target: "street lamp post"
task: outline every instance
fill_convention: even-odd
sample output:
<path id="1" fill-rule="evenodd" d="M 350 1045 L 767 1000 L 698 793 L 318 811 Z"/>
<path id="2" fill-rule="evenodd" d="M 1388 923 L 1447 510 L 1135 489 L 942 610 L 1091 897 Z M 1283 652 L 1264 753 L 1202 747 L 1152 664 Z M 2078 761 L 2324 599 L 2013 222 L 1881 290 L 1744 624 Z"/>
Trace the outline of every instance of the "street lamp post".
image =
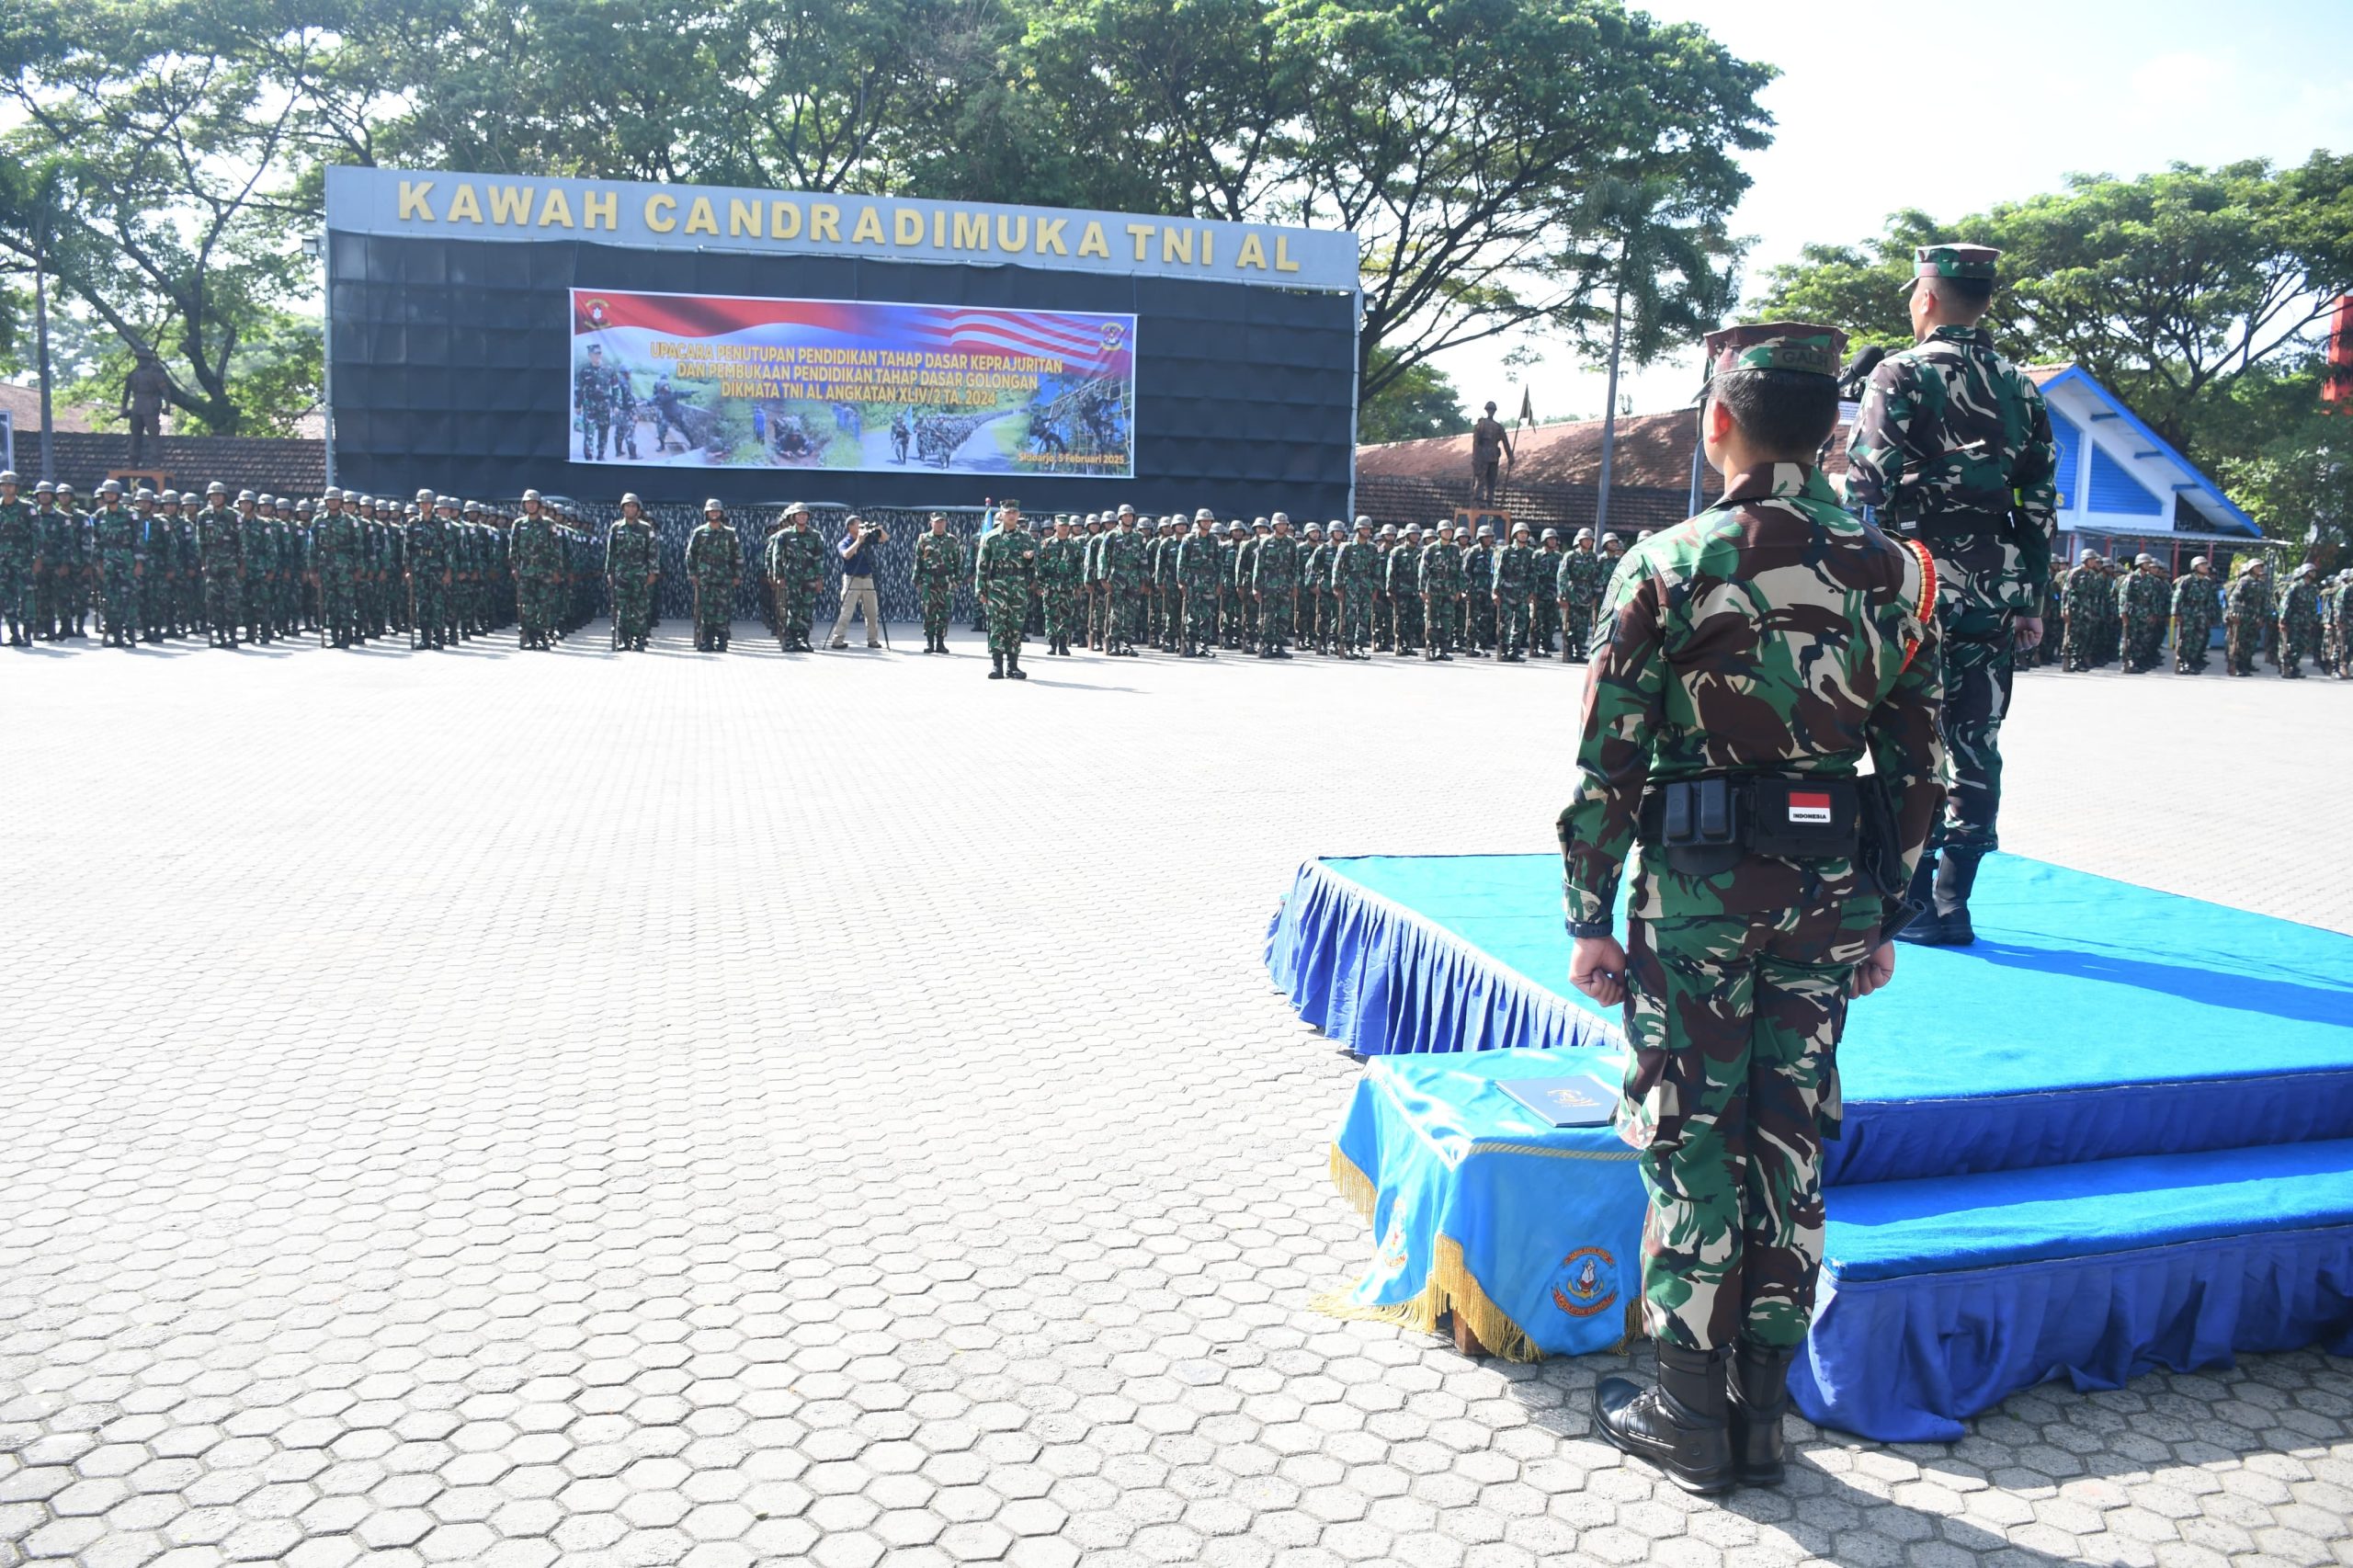
<path id="1" fill-rule="evenodd" d="M 336 483 L 334 405 L 332 392 L 332 292 L 333 285 L 331 247 L 324 235 L 315 235 L 302 240 L 302 250 L 306 256 L 324 264 L 325 276 L 323 290 L 322 358 L 322 395 L 324 472 L 325 485 L 333 488 Z"/>

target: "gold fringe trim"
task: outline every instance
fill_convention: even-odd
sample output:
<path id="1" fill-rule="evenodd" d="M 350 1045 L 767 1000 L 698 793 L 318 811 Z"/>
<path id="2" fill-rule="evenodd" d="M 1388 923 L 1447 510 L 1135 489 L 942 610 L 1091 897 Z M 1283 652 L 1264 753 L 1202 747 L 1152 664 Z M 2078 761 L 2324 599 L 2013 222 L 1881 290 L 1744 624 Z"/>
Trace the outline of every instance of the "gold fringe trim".
<path id="1" fill-rule="evenodd" d="M 1420 1295 L 1404 1302 L 1386 1305 L 1357 1303 L 1346 1290 L 1319 1293 L 1310 1301 L 1312 1311 L 1344 1321 L 1378 1322 L 1435 1335 L 1449 1312 L 1458 1316 L 1489 1352 L 1511 1362 L 1536 1362 L 1543 1356 L 1528 1334 L 1491 1301 L 1466 1266 L 1460 1244 L 1441 1233 L 1437 1239 L 1436 1256 L 1428 1280 Z M 1327 1160 L 1331 1179 L 1344 1199 L 1370 1224 L 1376 1209 L 1377 1187 L 1334 1142 Z M 1614 1348 L 1619 1353 L 1643 1337 L 1640 1290 L 1628 1297 L 1624 1309 L 1625 1335 Z M 1557 1153 L 1529 1148 L 1527 1153 Z"/>
<path id="2" fill-rule="evenodd" d="M 1370 1226 L 1373 1221 L 1377 1204 L 1377 1188 L 1371 1180 L 1346 1156 L 1336 1141 L 1331 1146 L 1328 1162 L 1329 1177 L 1342 1196 Z"/>

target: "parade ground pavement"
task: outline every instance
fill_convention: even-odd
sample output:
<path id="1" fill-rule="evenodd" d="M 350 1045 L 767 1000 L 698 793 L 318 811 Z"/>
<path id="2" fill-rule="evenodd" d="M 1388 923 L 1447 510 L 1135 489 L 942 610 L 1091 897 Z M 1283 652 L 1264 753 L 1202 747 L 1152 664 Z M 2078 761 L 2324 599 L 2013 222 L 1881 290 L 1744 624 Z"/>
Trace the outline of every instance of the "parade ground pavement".
<path id="1" fill-rule="evenodd" d="M 1954 1445 L 1887 1446 L 1806 1429 L 1786 1488 L 1693 1501 L 1594 1438 L 1590 1389 L 1626 1357 L 1508 1366 L 1309 1307 L 1370 1261 L 1370 1238 L 1325 1178 L 1327 1142 L 1358 1068 L 1287 1009 L 1261 962 L 1267 919 L 1299 862 L 1314 855 L 1546 851 L 1569 779 L 1582 671 L 1563 666 L 1027 657 L 1028 683 L 993 682 L 969 631 L 939 659 L 897 627 L 897 652 L 782 656 L 747 623 L 729 656 L 697 656 L 674 619 L 647 656 L 613 656 L 600 625 L 540 655 L 500 639 L 453 652 L 43 648 L 0 652 L 0 854 L 9 892 L 0 985 L 0 1565 L 818 1564 L 2353 1564 L 2353 1366 L 2304 1351 L 2082 1395 L 2062 1382 L 2014 1396 Z M 2005 847 L 2058 863 L 2353 931 L 2353 684 L 2263 678 L 2024 675 L 2009 728 Z"/>

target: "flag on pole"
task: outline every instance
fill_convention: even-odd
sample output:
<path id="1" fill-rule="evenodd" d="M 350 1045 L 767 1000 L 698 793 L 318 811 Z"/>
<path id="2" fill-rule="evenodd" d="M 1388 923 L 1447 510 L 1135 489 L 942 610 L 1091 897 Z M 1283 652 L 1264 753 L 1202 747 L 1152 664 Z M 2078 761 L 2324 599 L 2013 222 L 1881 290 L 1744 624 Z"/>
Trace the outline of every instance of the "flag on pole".
<path id="1" fill-rule="evenodd" d="M 1532 388 L 1523 387 L 1523 402 L 1518 419 L 1519 426 L 1523 427 L 1532 427 L 1537 421 L 1532 409 Z"/>

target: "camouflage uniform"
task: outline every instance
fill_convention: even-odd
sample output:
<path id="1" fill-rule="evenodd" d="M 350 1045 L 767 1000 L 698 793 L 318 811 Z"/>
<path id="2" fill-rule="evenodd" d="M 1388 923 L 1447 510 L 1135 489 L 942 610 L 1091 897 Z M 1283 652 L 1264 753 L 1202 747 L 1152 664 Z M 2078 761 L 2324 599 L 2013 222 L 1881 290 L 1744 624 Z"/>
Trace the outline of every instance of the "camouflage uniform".
<path id="1" fill-rule="evenodd" d="M 2353 568 L 2339 574 L 2339 580 L 2329 599 L 2334 610 L 2334 672 L 2339 680 L 2353 680 Z"/>
<path id="2" fill-rule="evenodd" d="M 1562 661 L 1585 661 L 1591 638 L 1593 615 L 1609 574 L 1609 563 L 1592 548 L 1591 530 L 1580 530 L 1575 544 L 1563 556 L 1556 572 L 1555 589 L 1562 608 L 1563 638 Z"/>
<path id="3" fill-rule="evenodd" d="M 2092 669 L 2105 616 L 2101 605 L 2110 586 L 2103 562 L 2097 555 L 2089 554 L 2065 574 L 2063 599 L 2065 627 L 2063 668 L 2073 673 Z"/>
<path id="4" fill-rule="evenodd" d="M 1811 1321 L 1824 1236 L 1820 1142 L 1838 1131 L 1836 1051 L 1853 966 L 1870 955 L 1902 906 L 1868 875 L 1835 846 L 1799 858 L 1732 846 L 1667 850 L 1645 842 L 1630 886 L 1624 1025 L 1631 1050 L 1619 1119 L 1650 1197 L 1642 1262 L 1643 1322 L 1660 1346 L 1657 1394 L 1609 1379 L 1596 1391 L 1605 1437 L 1623 1449 L 1658 1460 L 1687 1490 L 1721 1491 L 1768 1457 L 1777 1480 L 1787 1366 Z M 1608 937 L 1620 870 L 1635 843 L 1659 831 L 1643 801 L 1669 781 L 1729 776 L 1755 789 L 1763 828 L 1767 780 L 1821 781 L 1826 802 L 1869 756 L 1893 813 L 1894 856 L 1907 865 L 1920 857 L 1939 805 L 1938 630 L 1925 608 L 1922 556 L 1851 516 L 1812 465 L 1779 462 L 1729 475 L 1717 506 L 1636 547 L 1611 582 L 1585 693 L 1577 790 L 1561 816 L 1565 912 L 1575 939 Z M 1835 375 L 1840 335 L 1829 328 L 1768 323 L 1710 335 L 1715 379 L 1756 368 Z M 1743 1422 L 1771 1424 L 1769 1446 L 1742 1436 Z M 1699 1435 L 1688 1448 L 1657 1439 L 1677 1427 Z"/>
<path id="5" fill-rule="evenodd" d="M 2127 673 L 2143 673 L 2156 666 L 2162 653 L 2170 607 L 2170 594 L 2166 579 L 2152 557 L 2143 555 L 2136 562 L 2133 571 L 2124 579 L 2120 597 L 2124 635 L 2124 668 Z"/>
<path id="6" fill-rule="evenodd" d="M 1288 649 L 1292 640 L 1304 561 L 1299 541 L 1288 533 L 1288 517 L 1277 513 L 1272 535 L 1256 543 L 1250 589 L 1255 607 L 1260 657 L 1273 659 L 1290 658 Z"/>
<path id="7" fill-rule="evenodd" d="M 694 586 L 697 650 L 726 652 L 735 592 L 742 574 L 743 556 L 740 540 L 715 501 L 706 505 L 704 522 L 692 530 L 688 541 L 685 566 Z"/>
<path id="8" fill-rule="evenodd" d="M 1494 561 L 1493 591 L 1500 658 L 1506 662 L 1525 662 L 1530 629 L 1530 599 L 1538 575 L 1540 555 L 1526 540 L 1530 531 L 1523 525 L 1515 528 L 1513 542 L 1495 553 Z"/>
<path id="9" fill-rule="evenodd" d="M 1087 618 L 1079 602 L 1082 591 L 1094 597 L 1088 575 L 1095 540 L 1068 535 L 1066 520 L 1057 524 L 1058 533 L 1037 542 L 1036 581 L 1044 601 L 1044 631 L 1050 655 L 1065 653 L 1074 631 L 1084 633 Z"/>
<path id="10" fill-rule="evenodd" d="M 2308 562 L 2299 567 L 2281 594 L 2278 617 L 2280 652 L 2279 669 L 2284 678 L 2302 678 L 2302 661 L 2318 651 L 2321 643 L 2321 622 L 2317 568 Z"/>
<path id="11" fill-rule="evenodd" d="M 1135 528 L 1132 512 L 1122 512 L 1117 527 L 1105 533 L 1097 549 L 1100 578 L 1099 586 L 1105 619 L 1103 636 L 1106 652 L 1120 656 L 1135 656 L 1137 643 L 1144 638 L 1148 585 L 1148 542 Z"/>
<path id="12" fill-rule="evenodd" d="M 0 484 L 7 490 L 6 499 L 0 501 L 0 619 L 5 620 L 9 646 L 29 646 L 34 594 L 33 589 L 34 563 L 37 552 L 35 511 L 31 504 L 17 496 L 17 476 L 12 471 L 0 477 Z"/>
<path id="13" fill-rule="evenodd" d="M 1427 636 L 1426 659 L 1450 660 L 1453 650 L 1461 647 L 1463 573 L 1462 553 L 1449 536 L 1452 531 L 1451 524 L 1441 524 L 1438 539 L 1423 548 L 1417 562 L 1417 589 L 1424 598 Z"/>
<path id="14" fill-rule="evenodd" d="M 1358 659 L 1368 658 L 1374 641 L 1373 611 L 1376 590 L 1384 563 L 1381 549 L 1372 540 L 1370 517 L 1358 517 L 1355 539 L 1341 547 L 1334 560 L 1334 584 L 1339 595 L 1341 606 L 1341 641 L 1344 656 Z"/>
<path id="15" fill-rule="evenodd" d="M 927 531 L 917 537 L 914 551 L 913 580 L 919 597 L 927 652 L 945 653 L 944 637 L 951 616 L 956 585 L 963 571 L 962 543 L 953 533 Z"/>
<path id="16" fill-rule="evenodd" d="M 652 590 L 659 562 L 659 543 L 652 522 L 642 516 L 642 504 L 632 510 L 633 494 L 623 498 L 622 514 L 607 530 L 603 566 L 611 596 L 615 642 L 620 646 L 643 652 L 649 633 Z"/>
<path id="17" fill-rule="evenodd" d="M 238 641 L 237 631 L 244 556 L 244 526 L 241 517 L 222 502 L 224 492 L 216 488 L 208 493 L 208 506 L 196 518 L 199 568 L 204 590 L 204 612 L 213 645 L 234 647 Z"/>
<path id="18" fill-rule="evenodd" d="M 1559 570 L 1564 555 L 1557 529 L 1548 528 L 1542 530 L 1531 581 L 1533 652 L 1549 656 L 1555 653 L 1555 643 L 1562 631 L 1562 617 L 1555 591 Z"/>
<path id="19" fill-rule="evenodd" d="M 449 531 L 445 520 L 427 497 L 420 497 L 417 515 L 407 523 L 404 535 L 407 583 L 412 611 L 411 647 L 442 649 L 451 642 L 448 613 L 450 575 Z"/>
<path id="20" fill-rule="evenodd" d="M 611 431 L 615 396 L 615 373 L 602 362 L 600 346 L 590 345 L 587 360 L 579 367 L 575 378 L 575 401 L 578 406 L 581 429 L 581 457 L 583 460 L 603 460 Z"/>
<path id="21" fill-rule="evenodd" d="M 1391 608 L 1394 657 L 1410 657 L 1421 651 L 1426 640 L 1426 611 L 1419 587 L 1419 562 L 1425 541 L 1419 525 L 1408 525 L 1397 545 L 1388 551 L 1382 562 L 1381 589 Z"/>
<path id="22" fill-rule="evenodd" d="M 1218 641 L 1220 631 L 1219 599 L 1226 547 L 1215 532 L 1212 519 L 1205 507 L 1196 515 L 1195 532 L 1182 539 L 1177 553 L 1177 573 L 1184 606 L 1183 657 L 1214 656 L 1212 645 Z"/>
<path id="23" fill-rule="evenodd" d="M 1163 519 L 1159 538 L 1154 542 L 1151 557 L 1160 619 L 1160 648 L 1173 653 L 1182 651 L 1185 639 L 1185 597 L 1178 569 L 1184 540 L 1181 522 L 1173 516 Z"/>
<path id="24" fill-rule="evenodd" d="M 2175 667 L 2177 673 L 2201 674 L 2207 666 L 2211 632 L 2218 614 L 2217 586 L 2202 556 L 2192 561 L 2191 568 L 2174 587 L 2171 607 L 2175 623 Z"/>
<path id="25" fill-rule="evenodd" d="M 1028 678 L 1017 665 L 1038 567 L 1039 548 L 1015 515 L 1002 522 L 980 545 L 976 568 L 981 596 L 987 619 L 988 644 L 993 665 L 991 678 Z"/>
<path id="26" fill-rule="evenodd" d="M 1912 895 L 1933 912 L 1905 934 L 1915 941 L 1964 943 L 1972 937 L 1966 908 L 1980 859 L 1996 847 L 2003 766 L 1998 738 L 2012 691 L 2016 622 L 2039 614 L 2048 576 L 2056 509 L 2055 449 L 2049 413 L 2038 387 L 1997 353 L 1983 327 L 1935 324 L 1914 348 L 1887 357 L 1872 372 L 1848 442 L 1847 500 L 1879 508 L 1879 524 L 1926 545 L 1934 556 L 1944 686 L 1941 720 L 1951 779 L 1946 812 Z M 1992 283 L 1997 253 L 1988 247 L 1948 244 L 1918 247 L 1914 285 L 1954 278 L 1956 288 Z"/>
<path id="27" fill-rule="evenodd" d="M 1492 528 L 1481 524 L 1475 532 L 1472 544 L 1462 554 L 1463 602 L 1468 648 L 1472 657 L 1484 657 L 1498 646 L 1498 621 L 1495 578 L 1497 553 L 1493 543 Z"/>
<path id="28" fill-rule="evenodd" d="M 2226 675 L 2250 677 L 2267 628 L 2274 625 L 2272 593 L 2263 562 L 2253 562 L 2232 581 L 2224 596 Z"/>
<path id="29" fill-rule="evenodd" d="M 1392 525 L 1383 524 L 1376 533 L 1375 543 L 1381 552 L 1381 565 L 1374 577 L 1374 589 L 1370 609 L 1371 650 L 1391 651 L 1397 645 L 1397 608 L 1401 601 L 1389 586 L 1390 579 L 1389 562 L 1404 549 L 1403 541 Z"/>
<path id="30" fill-rule="evenodd" d="M 787 652 L 811 652 L 809 638 L 818 595 L 829 565 L 827 548 L 809 525 L 811 514 L 807 506 L 794 502 L 784 513 L 789 526 L 772 538 L 767 570 L 775 584 L 779 605 L 779 637 Z"/>

